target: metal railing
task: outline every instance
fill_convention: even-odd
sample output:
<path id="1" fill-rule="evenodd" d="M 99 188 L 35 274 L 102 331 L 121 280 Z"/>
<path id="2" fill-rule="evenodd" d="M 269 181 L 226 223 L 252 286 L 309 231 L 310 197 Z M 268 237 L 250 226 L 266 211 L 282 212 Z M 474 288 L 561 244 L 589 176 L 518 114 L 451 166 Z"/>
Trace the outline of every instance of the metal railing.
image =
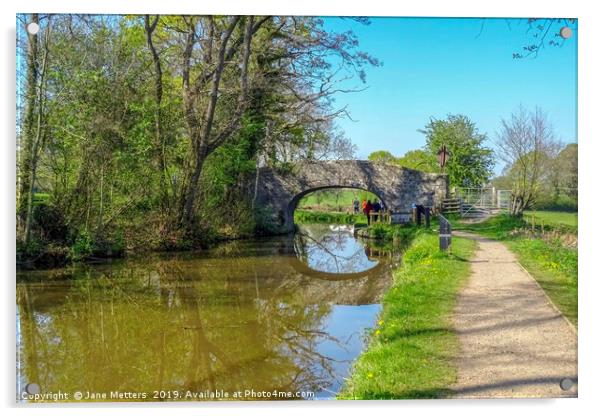
<path id="1" fill-rule="evenodd" d="M 510 190 L 498 190 L 494 187 L 476 188 L 467 188 L 454 188 L 451 193 L 461 201 L 460 208 L 460 213 L 463 217 L 471 214 L 488 213 L 495 211 L 508 209 L 511 192 Z"/>

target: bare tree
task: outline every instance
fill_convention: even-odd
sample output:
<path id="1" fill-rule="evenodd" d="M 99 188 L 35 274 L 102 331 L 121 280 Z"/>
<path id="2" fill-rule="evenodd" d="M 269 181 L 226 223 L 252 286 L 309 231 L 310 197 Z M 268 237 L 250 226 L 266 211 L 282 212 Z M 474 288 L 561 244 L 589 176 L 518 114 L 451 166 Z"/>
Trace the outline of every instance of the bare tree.
<path id="1" fill-rule="evenodd" d="M 531 207 L 541 193 L 546 177 L 546 167 L 549 160 L 557 155 L 560 146 L 555 137 L 552 125 L 541 108 L 537 107 L 530 113 L 521 106 L 518 111 L 512 114 L 508 120 L 502 119 L 502 127 L 498 133 L 497 150 L 498 155 L 507 165 L 506 169 L 512 184 L 512 192 L 509 210 L 511 215 L 521 216 L 524 210 Z"/>
<path id="2" fill-rule="evenodd" d="M 180 211 L 180 223 L 189 230 L 195 213 L 195 203 L 198 185 L 204 163 L 209 155 L 224 143 L 239 126 L 244 112 L 249 105 L 248 94 L 248 68 L 252 37 L 269 18 L 263 18 L 255 21 L 253 16 L 234 16 L 218 21 L 212 16 L 202 18 L 192 17 L 183 17 L 187 27 L 186 42 L 183 54 L 183 95 L 185 118 L 188 126 L 193 153 L 193 159 L 182 197 Z M 239 67 L 239 90 L 238 98 L 227 124 L 218 129 L 214 126 L 217 112 L 223 73 L 234 67 Z M 193 53 L 198 47 L 199 42 L 204 46 L 202 60 L 197 66 L 193 64 Z M 240 26 L 243 34 L 233 37 L 235 29 Z M 201 69 L 193 79 L 192 75 L 198 65 Z M 243 48 L 238 60 L 234 59 L 241 46 Z M 207 91 L 210 95 L 206 101 Z"/>

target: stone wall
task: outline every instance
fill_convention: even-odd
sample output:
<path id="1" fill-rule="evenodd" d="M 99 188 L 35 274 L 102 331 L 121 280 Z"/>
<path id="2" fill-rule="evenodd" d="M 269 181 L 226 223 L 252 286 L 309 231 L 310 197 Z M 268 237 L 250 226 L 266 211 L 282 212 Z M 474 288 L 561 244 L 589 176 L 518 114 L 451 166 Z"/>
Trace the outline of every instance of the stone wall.
<path id="1" fill-rule="evenodd" d="M 337 188 L 355 188 L 369 191 L 379 196 L 387 209 L 391 211 L 394 221 L 401 222 L 411 212 L 412 204 L 419 204 L 431 207 L 438 206 L 448 193 L 448 181 L 446 175 L 432 174 L 376 162 L 352 160 L 344 161 L 312 161 L 297 163 L 289 172 L 280 172 L 271 168 L 260 168 L 257 195 L 255 203 L 257 214 L 265 229 L 276 234 L 294 231 L 293 214 L 297 204 L 303 196 L 318 189 Z"/>

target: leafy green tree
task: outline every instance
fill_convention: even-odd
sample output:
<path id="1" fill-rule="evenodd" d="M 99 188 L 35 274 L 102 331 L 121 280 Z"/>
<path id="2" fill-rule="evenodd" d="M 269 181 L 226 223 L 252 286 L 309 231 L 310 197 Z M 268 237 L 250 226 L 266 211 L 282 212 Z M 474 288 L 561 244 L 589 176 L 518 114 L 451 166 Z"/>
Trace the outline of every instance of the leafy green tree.
<path id="1" fill-rule="evenodd" d="M 437 172 L 440 170 L 436 156 L 422 149 L 407 151 L 402 157 L 397 160 L 397 163 L 403 167 L 432 173 Z"/>
<path id="2" fill-rule="evenodd" d="M 475 124 L 465 115 L 448 115 L 447 119 L 431 119 L 421 132 L 426 135 L 426 151 L 435 157 L 441 147 L 445 145 L 450 157 L 445 167 L 445 171 L 449 176 L 451 186 L 468 187 L 479 187 L 486 183 L 492 174 L 493 160 L 493 150 L 485 146 L 486 135 L 479 132 Z"/>
<path id="3" fill-rule="evenodd" d="M 368 160 L 376 162 L 386 163 L 393 164 L 397 163 L 397 158 L 392 154 L 388 151 L 382 150 L 378 151 L 374 151 L 368 156 Z"/>

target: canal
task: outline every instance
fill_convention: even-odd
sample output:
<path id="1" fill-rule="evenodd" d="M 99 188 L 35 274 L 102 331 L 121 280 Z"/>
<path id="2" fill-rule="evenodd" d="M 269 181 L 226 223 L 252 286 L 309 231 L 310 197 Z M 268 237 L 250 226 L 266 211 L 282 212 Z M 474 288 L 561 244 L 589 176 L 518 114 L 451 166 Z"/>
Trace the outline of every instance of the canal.
<path id="1" fill-rule="evenodd" d="M 222 243 L 202 252 L 158 254 L 95 264 L 82 264 L 60 269 L 17 272 L 17 392 L 29 383 L 37 383 L 41 392 L 80 392 L 82 400 L 110 401 L 125 400 L 203 400 L 214 394 L 223 399 L 332 399 L 343 385 L 352 364 L 364 347 L 367 331 L 376 325 L 382 296 L 392 283 L 392 269 L 398 265 L 399 254 L 354 238 L 352 226 L 311 224 L 300 226 L 296 235 Z"/>

